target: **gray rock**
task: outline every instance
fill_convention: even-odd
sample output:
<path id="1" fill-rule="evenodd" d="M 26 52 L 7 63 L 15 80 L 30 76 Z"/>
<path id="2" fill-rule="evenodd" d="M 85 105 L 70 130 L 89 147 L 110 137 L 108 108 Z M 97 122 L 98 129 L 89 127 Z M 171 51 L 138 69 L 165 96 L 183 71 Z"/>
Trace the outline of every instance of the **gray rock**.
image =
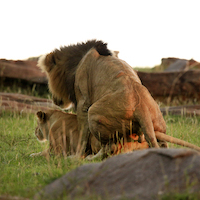
<path id="1" fill-rule="evenodd" d="M 167 72 L 171 72 L 182 71 L 186 69 L 188 61 L 184 59 L 180 59 L 178 60 L 173 63 L 167 68 L 163 71 Z"/>
<path id="2" fill-rule="evenodd" d="M 84 165 L 70 172 L 48 185 L 41 191 L 35 195 L 34 199 L 57 199 L 63 196 L 67 196 L 67 199 L 98 199 L 107 199 L 111 200 L 126 199 L 137 199 L 144 200 L 153 199 L 151 200 L 159 199 L 163 194 L 184 193 L 194 193 L 199 191 L 200 185 L 200 154 L 195 151 L 187 149 L 148 149 L 146 150 L 136 151 L 131 153 L 114 156 L 100 163 L 96 163 Z"/>

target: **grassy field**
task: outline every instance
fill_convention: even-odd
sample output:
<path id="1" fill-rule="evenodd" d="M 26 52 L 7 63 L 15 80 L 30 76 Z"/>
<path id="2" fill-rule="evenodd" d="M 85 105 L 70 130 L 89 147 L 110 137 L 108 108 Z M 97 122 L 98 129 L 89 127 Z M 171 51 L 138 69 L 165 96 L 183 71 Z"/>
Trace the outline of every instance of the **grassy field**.
<path id="1" fill-rule="evenodd" d="M 30 157 L 30 154 L 39 152 L 46 148 L 46 143 L 42 144 L 38 142 L 34 134 L 34 130 L 36 126 L 36 119 L 34 115 L 30 114 L 24 114 L 22 115 L 10 113 L 0 113 L 0 195 L 5 195 L 20 196 L 30 198 L 44 186 L 69 171 L 89 161 L 66 159 L 59 159 L 51 158 L 49 161 L 42 157 Z M 200 137 L 198 136 L 200 131 L 200 118 L 196 117 L 170 116 L 166 116 L 165 118 L 167 125 L 167 133 L 173 136 L 187 141 L 200 146 Z M 171 145 L 169 146 L 178 148 L 178 146 Z"/>
<path id="2" fill-rule="evenodd" d="M 36 126 L 36 120 L 34 115 L 30 114 L 21 115 L 9 113 L 1 113 L 0 118 L 0 185 L 0 195 L 5 194 L 16 196 L 30 197 L 34 194 L 45 185 L 49 183 L 53 180 L 61 176 L 70 170 L 87 162 L 82 160 L 62 159 L 56 159 L 52 158 L 48 161 L 42 157 L 36 157 L 32 158 L 29 154 L 39 152 L 47 147 L 45 143 L 42 144 L 38 142 L 34 134 L 34 130 Z"/>

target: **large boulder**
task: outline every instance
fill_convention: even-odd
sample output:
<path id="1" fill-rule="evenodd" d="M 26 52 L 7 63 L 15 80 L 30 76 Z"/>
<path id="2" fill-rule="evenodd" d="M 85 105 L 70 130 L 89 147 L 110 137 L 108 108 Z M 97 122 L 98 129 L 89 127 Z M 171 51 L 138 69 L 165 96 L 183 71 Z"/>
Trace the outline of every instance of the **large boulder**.
<path id="1" fill-rule="evenodd" d="M 200 154 L 195 151 L 187 149 L 148 149 L 146 150 L 142 150 L 116 156 L 110 158 L 101 163 L 86 164 L 70 172 L 48 185 L 41 191 L 35 195 L 34 199 L 58 199 L 67 196 L 67 199 L 107 199 L 111 200 L 126 199 L 138 199 L 143 200 L 154 199 L 159 199 L 163 195 L 177 193 L 194 193 L 199 191 L 200 185 Z"/>
<path id="2" fill-rule="evenodd" d="M 169 58 L 162 58 L 161 60 L 161 64 L 155 67 L 155 70 L 170 71 L 179 71 L 187 69 L 191 69 L 195 68 L 196 69 L 200 69 L 200 63 L 193 59 L 187 60 L 188 59 L 183 59 L 171 57 L 167 57 Z"/>
<path id="3" fill-rule="evenodd" d="M 181 71 L 186 70 L 188 65 L 188 61 L 184 59 L 179 59 L 173 63 L 169 65 L 170 66 L 163 71 L 170 72 Z"/>

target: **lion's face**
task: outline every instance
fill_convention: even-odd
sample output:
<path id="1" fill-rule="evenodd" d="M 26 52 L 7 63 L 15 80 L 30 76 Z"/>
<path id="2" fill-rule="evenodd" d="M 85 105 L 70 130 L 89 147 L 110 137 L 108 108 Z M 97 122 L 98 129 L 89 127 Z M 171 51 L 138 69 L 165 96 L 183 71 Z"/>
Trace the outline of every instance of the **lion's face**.
<path id="1" fill-rule="evenodd" d="M 44 137 L 42 130 L 40 129 L 40 125 L 38 125 L 35 130 L 35 134 L 37 138 L 40 142 L 44 142 L 48 140 Z"/>
<path id="2" fill-rule="evenodd" d="M 38 113 L 37 111 L 37 115 L 36 113 L 38 119 L 37 123 L 38 125 L 35 130 L 35 134 L 37 138 L 40 142 L 46 142 L 44 141 L 48 140 L 49 134 L 49 128 L 47 120 L 47 117 L 45 113 L 41 111 L 39 111 Z"/>

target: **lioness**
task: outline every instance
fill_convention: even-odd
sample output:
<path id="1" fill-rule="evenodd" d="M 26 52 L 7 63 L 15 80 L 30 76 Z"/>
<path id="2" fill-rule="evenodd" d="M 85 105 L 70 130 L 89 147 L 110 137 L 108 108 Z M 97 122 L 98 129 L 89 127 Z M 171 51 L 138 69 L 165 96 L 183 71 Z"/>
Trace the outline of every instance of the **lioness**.
<path id="1" fill-rule="evenodd" d="M 58 110 L 49 110 L 45 112 L 39 110 L 36 114 L 38 119 L 37 122 L 38 125 L 35 130 L 35 134 L 38 140 L 41 142 L 49 140 L 50 148 L 42 152 L 36 153 L 31 154 L 32 157 L 41 155 L 47 157 L 51 152 L 57 155 L 63 154 L 64 155 L 73 155 L 77 153 L 81 150 L 80 141 L 81 134 L 79 134 L 78 130 L 78 126 L 77 117 L 75 114 L 71 114 Z M 127 152 L 135 150 L 140 149 L 148 148 L 148 144 L 146 142 L 138 143 L 139 137 L 134 134 L 131 137 L 133 141 L 127 139 L 128 143 L 124 145 L 120 143 L 117 145 L 111 145 L 109 149 L 110 153 L 114 154 L 118 154 L 123 152 Z M 90 135 L 89 140 L 87 144 L 87 148 L 84 157 L 90 154 L 94 154 L 98 153 L 101 148 L 100 142 L 92 135 Z"/>
<path id="2" fill-rule="evenodd" d="M 36 155 L 48 156 L 50 152 L 54 151 L 52 152 L 57 155 L 58 155 L 62 154 L 66 156 L 71 155 L 78 153 L 81 149 L 80 142 L 80 137 L 81 137 L 78 130 L 78 126 L 77 117 L 75 114 L 71 114 L 58 110 L 49 110 L 45 112 L 39 110 L 36 114 L 38 119 L 37 121 L 38 125 L 35 130 L 35 134 L 38 140 L 42 142 L 42 141 L 49 140 L 49 149 L 39 153 L 31 154 L 31 156 L 38 156 Z M 91 153 L 96 153 L 100 150 L 101 146 L 99 141 L 93 136 L 91 135 L 89 139 L 86 151 L 84 156 L 86 156 Z"/>
<path id="3" fill-rule="evenodd" d="M 63 47 L 41 57 L 38 62 L 38 66 L 47 73 L 49 88 L 53 95 L 54 102 L 60 106 L 67 107 L 72 103 L 76 106 L 79 131 L 83 131 L 82 144 L 87 141 L 91 132 L 102 144 L 106 144 L 116 139 L 116 132 L 119 137 L 133 133 L 140 135 L 144 133 L 146 141 L 153 147 L 159 148 L 159 142 L 162 147 L 167 147 L 167 139 L 165 122 L 158 106 L 146 88 L 142 85 L 140 80 L 135 71 L 124 61 L 113 56 L 107 48 L 106 44 L 100 41 L 93 40 L 85 43 Z M 193 145 L 190 147 L 200 150 L 200 148 Z"/>

